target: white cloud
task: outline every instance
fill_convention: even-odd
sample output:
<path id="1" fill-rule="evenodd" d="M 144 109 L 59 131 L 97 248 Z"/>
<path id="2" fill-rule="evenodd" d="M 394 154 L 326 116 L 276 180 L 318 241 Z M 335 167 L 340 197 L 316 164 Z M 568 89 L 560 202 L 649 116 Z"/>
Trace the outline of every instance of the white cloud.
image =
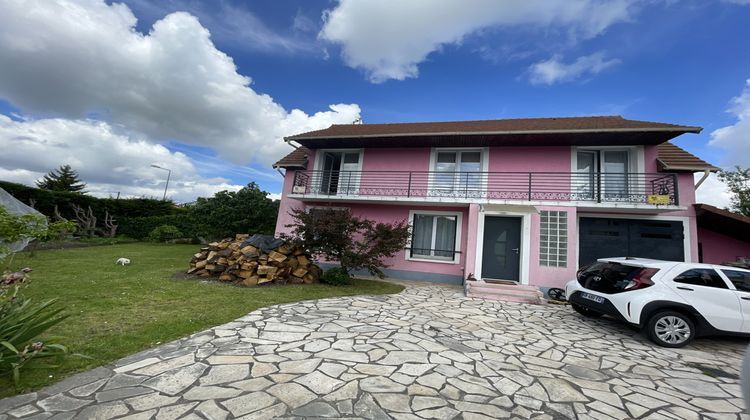
<path id="1" fill-rule="evenodd" d="M 21 109 L 25 114 L 46 115 L 75 119 L 94 116 L 131 132 L 143 134 L 145 140 L 165 142 L 171 140 L 211 147 L 222 157 L 237 163 L 259 162 L 267 165 L 287 152 L 288 148 L 281 140 L 283 136 L 325 127 L 333 123 L 349 123 L 360 115 L 359 106 L 352 104 L 331 105 L 329 110 L 309 115 L 300 110 L 287 111 L 269 95 L 257 93 L 250 87 L 251 79 L 238 73 L 233 60 L 214 46 L 209 33 L 194 16 L 183 12 L 173 13 L 156 22 L 147 35 L 135 31 L 136 18 L 126 5 L 116 3 L 109 5 L 102 0 L 12 0 L 0 2 L 0 76 L 0 96 Z"/>
<path id="2" fill-rule="evenodd" d="M 542 84 L 551 85 L 557 83 L 569 82 L 578 79 L 582 77 L 595 75 L 619 63 L 620 59 L 606 59 L 604 52 L 598 52 L 590 55 L 578 57 L 575 61 L 568 63 L 563 62 L 561 55 L 555 55 L 547 60 L 535 63 L 529 67 L 530 81 L 533 84 Z"/>
<path id="3" fill-rule="evenodd" d="M 525 27 L 542 32 L 559 31 L 574 39 L 585 39 L 595 37 L 613 24 L 628 20 L 632 14 L 633 0 L 455 0 L 414 0 L 406 2 L 398 0 L 339 0 L 337 5 L 324 13 L 324 25 L 319 35 L 324 40 L 341 45 L 343 60 L 351 67 L 363 70 L 372 82 L 381 82 L 391 79 L 402 80 L 418 76 L 418 64 L 426 60 L 429 54 L 440 50 L 443 46 L 461 43 L 467 36 L 489 28 Z"/>
<path id="4" fill-rule="evenodd" d="M 172 170 L 168 196 L 178 202 L 192 201 L 198 196 L 209 196 L 223 189 L 238 190 L 242 185 L 234 185 L 222 178 L 205 178 L 199 175 L 196 167 L 185 154 L 172 152 L 162 145 L 150 143 L 142 138 L 134 138 L 121 133 L 106 123 L 87 120 L 72 120 L 55 118 L 24 121 L 14 121 L 5 116 L 0 115 L 0 170 L 0 179 L 31 185 L 48 171 L 62 164 L 70 164 L 87 184 L 87 191 L 96 196 L 115 196 L 119 191 L 122 197 L 135 196 L 161 197 L 164 191 L 166 172 L 149 166 L 154 163 Z"/>
<path id="5" fill-rule="evenodd" d="M 712 173 L 696 191 L 696 202 L 701 203 L 706 203 L 721 208 L 725 208 L 730 207 L 731 195 L 726 186 L 717 176 L 718 175 Z M 694 177 L 696 183 L 699 179 L 703 177 L 703 173 L 696 173 Z"/>
<path id="6" fill-rule="evenodd" d="M 750 5 L 750 0 L 722 0 L 727 3 L 731 3 L 741 5 Z"/>
<path id="7" fill-rule="evenodd" d="M 731 105 L 728 112 L 735 117 L 737 121 L 732 125 L 727 126 L 714 130 L 711 135 L 710 145 L 722 148 L 729 152 L 725 160 L 725 165 L 738 165 L 750 168 L 750 80 L 748 79 L 742 92 L 736 97 L 731 100 Z"/>

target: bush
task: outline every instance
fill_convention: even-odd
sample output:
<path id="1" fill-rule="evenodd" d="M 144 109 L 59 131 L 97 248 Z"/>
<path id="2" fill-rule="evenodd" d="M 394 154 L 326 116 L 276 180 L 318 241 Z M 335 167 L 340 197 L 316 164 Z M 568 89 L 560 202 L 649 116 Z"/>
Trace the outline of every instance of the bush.
<path id="1" fill-rule="evenodd" d="M 323 283 L 335 286 L 341 286 L 346 285 L 350 283 L 350 278 L 346 271 L 339 267 L 335 267 L 325 271 L 320 278 L 320 282 Z"/>
<path id="2" fill-rule="evenodd" d="M 118 230 L 118 234 L 140 240 L 148 239 L 151 232 L 160 226 L 167 225 L 175 226 L 185 237 L 194 238 L 196 230 L 193 219 L 189 214 L 176 214 L 174 215 L 126 218 L 123 218 L 119 223 Z"/>
<path id="3" fill-rule="evenodd" d="M 389 223 L 380 223 L 353 215 L 349 209 L 324 208 L 316 208 L 309 211 L 294 208 L 290 213 L 296 223 L 286 226 L 292 228 L 290 238 L 310 251 L 314 256 L 321 257 L 328 261 L 337 261 L 344 273 L 365 269 L 373 275 L 384 278 L 382 268 L 386 267 L 385 259 L 391 258 L 404 249 L 409 237 L 410 228 L 406 220 Z"/>
<path id="4" fill-rule="evenodd" d="M 183 237 L 183 236 L 179 229 L 173 225 L 162 225 L 157 227 L 150 232 L 148 237 L 150 241 L 159 242 L 165 242 Z"/>
<path id="5" fill-rule="evenodd" d="M 243 232 L 261 234 L 273 234 L 275 229 L 279 203 L 268 198 L 268 193 L 261 190 L 255 183 L 251 183 L 236 192 L 221 191 L 209 198 L 198 198 L 189 211 L 194 221 L 196 234 L 209 239 L 218 239 L 233 236 L 237 233 Z"/>

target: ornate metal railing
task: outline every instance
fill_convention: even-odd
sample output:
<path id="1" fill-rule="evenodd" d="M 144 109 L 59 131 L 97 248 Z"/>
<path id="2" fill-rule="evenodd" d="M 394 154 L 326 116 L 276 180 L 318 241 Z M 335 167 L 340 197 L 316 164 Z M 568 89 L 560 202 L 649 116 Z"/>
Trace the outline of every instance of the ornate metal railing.
<path id="1" fill-rule="evenodd" d="M 454 198 L 497 200 L 615 202 L 637 204 L 678 205 L 678 186 L 676 174 L 654 173 L 630 173 L 624 174 L 602 173 L 520 172 L 447 172 L 425 171 L 296 171 L 294 180 L 292 195 L 346 197 Z"/>

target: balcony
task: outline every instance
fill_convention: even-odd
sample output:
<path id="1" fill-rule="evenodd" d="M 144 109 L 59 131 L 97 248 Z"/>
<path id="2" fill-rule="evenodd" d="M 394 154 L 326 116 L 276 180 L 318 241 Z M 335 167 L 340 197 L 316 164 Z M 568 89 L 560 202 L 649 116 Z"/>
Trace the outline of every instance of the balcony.
<path id="1" fill-rule="evenodd" d="M 517 202 L 551 204 L 561 202 L 571 202 L 604 206 L 631 205 L 656 208 L 661 207 L 673 208 L 678 205 L 677 174 L 655 173 L 583 173 L 541 172 L 445 172 L 423 171 L 321 171 L 296 171 L 291 196 L 298 199 L 448 202 L 471 202 L 494 203 Z"/>

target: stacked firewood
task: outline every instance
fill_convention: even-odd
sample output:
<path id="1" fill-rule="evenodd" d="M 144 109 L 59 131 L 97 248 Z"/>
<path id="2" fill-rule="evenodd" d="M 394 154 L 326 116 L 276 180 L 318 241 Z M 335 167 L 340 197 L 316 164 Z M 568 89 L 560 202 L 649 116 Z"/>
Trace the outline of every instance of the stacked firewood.
<path id="1" fill-rule="evenodd" d="M 294 246 L 287 242 L 276 240 L 271 243 L 274 249 L 263 249 L 246 234 L 239 234 L 234 238 L 230 238 L 208 244 L 192 257 L 187 273 L 203 277 L 216 277 L 221 281 L 231 282 L 242 286 L 252 286 L 275 283 L 282 284 L 289 283 L 293 284 L 312 283 L 317 282 L 322 272 L 318 266 L 312 263 L 311 258 L 302 248 Z"/>

